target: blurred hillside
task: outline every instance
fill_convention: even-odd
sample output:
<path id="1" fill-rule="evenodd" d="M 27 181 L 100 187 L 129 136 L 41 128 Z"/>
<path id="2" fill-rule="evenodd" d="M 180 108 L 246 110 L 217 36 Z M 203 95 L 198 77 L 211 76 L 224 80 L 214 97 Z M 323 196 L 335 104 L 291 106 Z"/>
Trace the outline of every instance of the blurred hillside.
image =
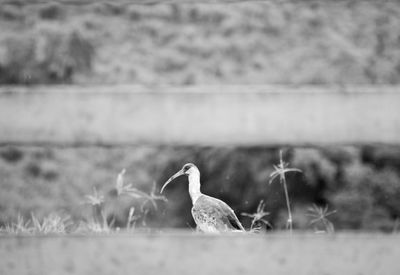
<path id="1" fill-rule="evenodd" d="M 395 1 L 267 1 L 263 2 L 224 4 L 192 4 L 126 5 L 100 4 L 77 6 L 64 6 L 55 4 L 37 5 L 0 5 L 0 84 L 60 83 L 109 83 L 166 84 L 226 83 L 342 84 L 400 84 L 400 3 Z"/>

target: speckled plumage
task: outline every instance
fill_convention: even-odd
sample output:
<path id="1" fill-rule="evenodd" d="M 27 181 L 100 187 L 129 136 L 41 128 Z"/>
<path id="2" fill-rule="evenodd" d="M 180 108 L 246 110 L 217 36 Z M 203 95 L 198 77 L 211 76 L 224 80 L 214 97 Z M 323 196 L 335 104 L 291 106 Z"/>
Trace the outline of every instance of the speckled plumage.
<path id="1" fill-rule="evenodd" d="M 236 231 L 241 230 L 245 231 L 234 212 L 226 203 L 218 199 L 202 194 L 196 201 L 193 206 L 191 212 L 199 230 L 203 232 L 207 232 L 214 233 Z"/>

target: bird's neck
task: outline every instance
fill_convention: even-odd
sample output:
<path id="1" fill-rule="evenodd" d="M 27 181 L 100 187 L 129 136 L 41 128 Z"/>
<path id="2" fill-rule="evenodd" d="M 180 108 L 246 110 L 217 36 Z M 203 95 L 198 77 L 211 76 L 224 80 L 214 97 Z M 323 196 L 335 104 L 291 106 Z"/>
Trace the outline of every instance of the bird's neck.
<path id="1" fill-rule="evenodd" d="M 197 200 L 202 194 L 200 190 L 200 173 L 198 172 L 193 173 L 189 174 L 188 178 L 189 184 L 189 193 L 192 200 L 192 202 L 194 205 Z"/>

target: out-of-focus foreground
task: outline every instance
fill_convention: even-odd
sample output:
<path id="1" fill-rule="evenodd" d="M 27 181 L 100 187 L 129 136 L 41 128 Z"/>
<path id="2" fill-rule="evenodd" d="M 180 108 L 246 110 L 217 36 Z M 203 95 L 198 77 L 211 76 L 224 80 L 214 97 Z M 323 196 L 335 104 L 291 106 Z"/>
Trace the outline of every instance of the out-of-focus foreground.
<path id="1" fill-rule="evenodd" d="M 339 233 L 335 236 L 298 234 L 291 237 L 284 234 L 276 234 L 252 236 L 210 236 L 190 234 L 186 232 L 177 232 L 173 234 L 141 235 L 119 235 L 111 237 L 91 237 L 73 236 L 57 238 L 52 237 L 32 238 L 1 238 L 0 247 L 0 273 L 9 275 L 32 274 L 93 274 L 102 275 L 120 273 L 155 274 L 165 272 L 179 275 L 187 274 L 188 270 L 193 274 L 264 274 L 268 272 L 278 275 L 289 274 L 307 275 L 330 274 L 347 274 L 351 275 L 364 274 L 378 275 L 383 274 L 399 274 L 400 268 L 396 263 L 400 252 L 400 247 L 395 245 L 399 240 L 399 235 L 365 234 L 347 234 Z"/>

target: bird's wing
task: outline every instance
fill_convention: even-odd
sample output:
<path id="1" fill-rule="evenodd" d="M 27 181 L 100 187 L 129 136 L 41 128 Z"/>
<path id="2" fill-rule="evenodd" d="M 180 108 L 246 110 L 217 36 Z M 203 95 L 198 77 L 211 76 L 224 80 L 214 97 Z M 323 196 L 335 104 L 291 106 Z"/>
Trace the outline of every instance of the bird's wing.
<path id="1" fill-rule="evenodd" d="M 199 198 L 192 210 L 192 213 L 197 224 L 199 217 L 208 217 L 208 222 L 214 223 L 216 227 L 222 229 L 227 227 L 230 229 L 235 229 L 235 226 L 241 230 L 245 230 L 232 209 L 228 205 L 222 201 L 218 199 L 205 195 Z M 195 214 L 195 213 L 198 213 L 197 218 Z"/>
<path id="2" fill-rule="evenodd" d="M 224 202 L 220 200 L 217 199 L 218 203 L 219 204 L 221 209 L 223 209 L 223 210 L 231 223 L 231 224 L 235 225 L 241 230 L 245 231 L 244 227 L 242 225 L 238 219 L 236 215 L 232 209 Z"/>

